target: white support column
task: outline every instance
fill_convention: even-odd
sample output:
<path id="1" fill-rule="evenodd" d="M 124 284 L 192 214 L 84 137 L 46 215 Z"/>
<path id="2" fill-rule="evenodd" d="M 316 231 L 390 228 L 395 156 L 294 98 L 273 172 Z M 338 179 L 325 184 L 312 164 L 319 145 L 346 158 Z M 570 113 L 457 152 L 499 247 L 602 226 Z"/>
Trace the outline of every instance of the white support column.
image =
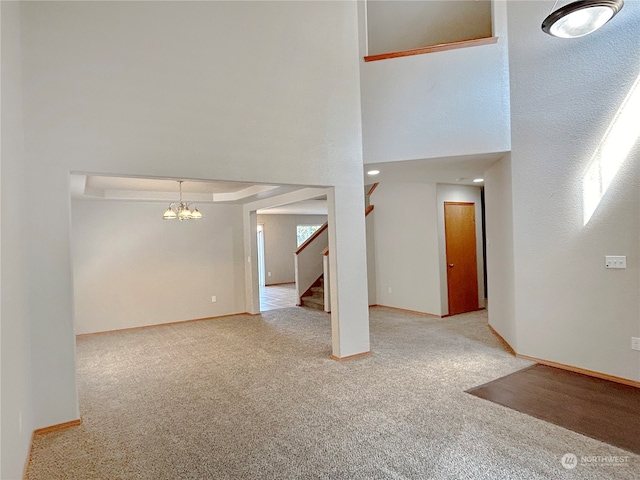
<path id="1" fill-rule="evenodd" d="M 328 201 L 330 284 L 332 336 L 332 357 L 338 359 L 369 352 L 370 348 L 369 333 L 365 223 L 363 192 L 361 188 L 336 186 L 328 192 Z"/>
<path id="2" fill-rule="evenodd" d="M 323 267 L 324 289 L 324 311 L 328 313 L 331 311 L 330 284 L 330 280 L 331 276 L 330 274 L 329 255 L 323 255 Z"/>
<path id="3" fill-rule="evenodd" d="M 245 207 L 243 214 L 244 247 L 245 275 L 245 293 L 246 311 L 252 314 L 256 314 L 260 313 L 259 283 L 258 278 L 257 249 L 257 216 L 256 211 L 250 211 Z"/>

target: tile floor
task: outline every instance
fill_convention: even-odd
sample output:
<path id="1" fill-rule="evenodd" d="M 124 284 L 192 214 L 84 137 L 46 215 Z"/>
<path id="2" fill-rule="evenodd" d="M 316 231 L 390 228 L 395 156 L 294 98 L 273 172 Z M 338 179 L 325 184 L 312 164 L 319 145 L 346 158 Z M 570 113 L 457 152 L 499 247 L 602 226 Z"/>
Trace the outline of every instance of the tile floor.
<path id="1" fill-rule="evenodd" d="M 273 310 L 281 308 L 288 308 L 296 305 L 296 300 L 295 283 L 288 283 L 290 284 L 285 284 L 261 287 L 260 290 L 260 310 L 262 311 Z"/>

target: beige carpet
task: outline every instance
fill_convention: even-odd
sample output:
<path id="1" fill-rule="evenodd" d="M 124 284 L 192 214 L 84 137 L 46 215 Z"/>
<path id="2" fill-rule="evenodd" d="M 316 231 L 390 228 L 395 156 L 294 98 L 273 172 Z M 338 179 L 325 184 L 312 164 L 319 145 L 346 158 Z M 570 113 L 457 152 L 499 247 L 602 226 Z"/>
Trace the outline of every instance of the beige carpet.
<path id="1" fill-rule="evenodd" d="M 330 360 L 330 317 L 322 312 L 296 307 L 264 313 L 260 316 L 241 316 L 84 337 L 77 344 L 78 377 L 83 425 L 35 439 L 29 479 L 407 479 L 635 479 L 640 468 L 640 457 L 463 392 L 531 364 L 510 355 L 488 330 L 485 312 L 435 319 L 377 307 L 371 310 L 372 355 L 343 363 Z M 584 456 L 627 457 L 615 465 L 580 460 Z M 566 452 L 578 456 L 578 466 L 566 470 L 559 461 Z"/>

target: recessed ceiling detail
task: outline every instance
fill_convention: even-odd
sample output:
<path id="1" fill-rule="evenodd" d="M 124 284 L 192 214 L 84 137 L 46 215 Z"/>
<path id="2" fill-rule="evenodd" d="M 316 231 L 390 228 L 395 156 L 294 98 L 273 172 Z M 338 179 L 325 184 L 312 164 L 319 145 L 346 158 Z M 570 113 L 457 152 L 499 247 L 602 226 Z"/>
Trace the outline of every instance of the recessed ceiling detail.
<path id="1" fill-rule="evenodd" d="M 192 179 L 143 178 L 73 173 L 70 176 L 70 192 L 73 199 L 160 202 L 179 202 L 179 195 L 176 182 L 181 182 L 182 199 L 189 204 L 245 204 L 265 200 L 274 199 L 273 205 L 278 207 L 261 209 L 259 213 L 278 214 L 327 214 L 327 199 L 283 204 L 275 198 L 293 192 L 302 191 L 310 187 L 291 185 L 269 185 L 239 182 L 191 180 Z"/>
<path id="2" fill-rule="evenodd" d="M 178 197 L 176 186 L 176 181 L 182 181 L 182 191 L 185 200 L 190 202 L 209 203 L 242 203 L 272 195 L 284 193 L 299 187 L 285 187 L 273 185 L 260 185 L 251 183 L 173 179 L 143 178 L 93 175 L 71 174 L 71 194 L 73 198 L 93 198 L 117 200 L 142 201 L 176 201 Z"/>

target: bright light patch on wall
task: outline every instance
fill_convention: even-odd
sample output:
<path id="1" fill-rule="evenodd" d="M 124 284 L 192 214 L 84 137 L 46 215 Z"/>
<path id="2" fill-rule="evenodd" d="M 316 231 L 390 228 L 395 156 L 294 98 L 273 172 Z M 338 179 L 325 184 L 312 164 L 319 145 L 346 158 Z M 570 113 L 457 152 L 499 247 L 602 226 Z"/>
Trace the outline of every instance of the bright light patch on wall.
<path id="1" fill-rule="evenodd" d="M 587 225 L 618 171 L 624 162 L 640 135 L 640 75 L 638 77 L 624 100 L 595 152 L 590 165 L 583 178 L 583 209 L 584 215 L 583 224 Z"/>

